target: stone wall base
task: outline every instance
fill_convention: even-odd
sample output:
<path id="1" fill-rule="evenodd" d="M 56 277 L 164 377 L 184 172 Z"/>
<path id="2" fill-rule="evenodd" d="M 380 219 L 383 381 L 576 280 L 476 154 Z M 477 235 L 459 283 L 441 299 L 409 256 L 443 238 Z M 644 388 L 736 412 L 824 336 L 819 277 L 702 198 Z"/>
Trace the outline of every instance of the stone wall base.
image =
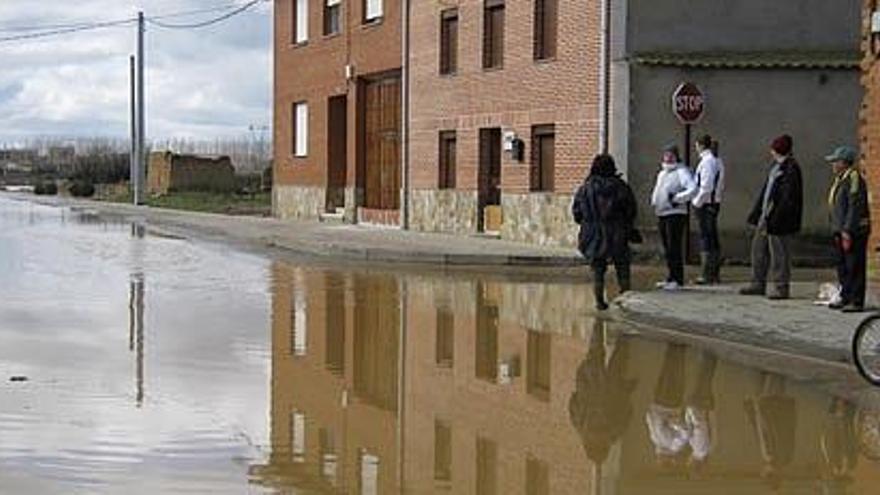
<path id="1" fill-rule="evenodd" d="M 501 231 L 501 239 L 544 246 L 573 248 L 577 246 L 577 236 L 578 228 L 571 216 L 571 204 L 573 196 L 569 194 L 539 193 L 521 194 L 508 194 L 502 194 L 503 221 Z"/>
<path id="2" fill-rule="evenodd" d="M 326 193 L 324 187 L 288 186 L 282 186 L 276 185 L 273 189 L 273 213 L 275 217 L 284 220 L 317 220 L 324 211 Z"/>
<path id="3" fill-rule="evenodd" d="M 410 226 L 412 230 L 428 232 L 466 235 L 476 233 L 477 223 L 477 193 L 473 191 L 441 190 L 413 190 L 411 196 L 411 202 L 412 208 L 410 220 Z"/>

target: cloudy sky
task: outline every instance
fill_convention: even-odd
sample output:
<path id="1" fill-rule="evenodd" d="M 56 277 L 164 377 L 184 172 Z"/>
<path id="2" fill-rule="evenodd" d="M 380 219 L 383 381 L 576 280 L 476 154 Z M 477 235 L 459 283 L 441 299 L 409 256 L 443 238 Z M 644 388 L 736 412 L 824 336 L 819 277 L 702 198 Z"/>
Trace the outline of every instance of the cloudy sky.
<path id="1" fill-rule="evenodd" d="M 245 4 L 244 0 L 0 0 L 0 142 L 35 136 L 102 136 L 125 137 L 129 132 L 129 99 L 128 58 L 135 48 L 136 30 L 134 25 L 117 27 L 28 41 L 9 41 L 4 38 L 24 34 L 21 28 L 98 21 L 112 21 L 133 17 L 141 8 L 148 17 Z M 147 64 L 148 139 L 180 137 L 199 139 L 246 135 L 250 125 L 269 125 L 271 121 L 271 2 L 262 2 L 250 11 L 213 26 L 196 30 L 168 30 L 148 25 L 147 38 Z M 225 12 L 216 12 L 162 19 L 168 23 L 188 23 L 211 19 Z"/>

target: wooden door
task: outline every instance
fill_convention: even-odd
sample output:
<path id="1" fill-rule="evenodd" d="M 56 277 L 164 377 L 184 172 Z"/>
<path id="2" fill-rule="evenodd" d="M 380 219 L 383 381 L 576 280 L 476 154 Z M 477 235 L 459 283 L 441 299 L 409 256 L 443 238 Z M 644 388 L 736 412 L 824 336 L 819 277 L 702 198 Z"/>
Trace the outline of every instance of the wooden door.
<path id="1" fill-rule="evenodd" d="M 401 90 L 399 76 L 366 82 L 364 89 L 364 159 L 365 177 L 364 206 L 373 209 L 395 210 L 399 208 L 401 175 L 400 158 L 401 104 Z"/>
<path id="2" fill-rule="evenodd" d="M 347 99 L 345 95 L 331 97 L 328 101 L 327 174 L 326 210 L 334 213 L 336 208 L 345 207 L 345 191 L 347 176 Z"/>
<path id="3" fill-rule="evenodd" d="M 478 216 L 478 224 L 479 230 L 484 230 L 484 213 L 487 206 L 501 205 L 501 130 L 497 128 L 480 129 L 479 144 L 480 154 L 479 159 Z"/>

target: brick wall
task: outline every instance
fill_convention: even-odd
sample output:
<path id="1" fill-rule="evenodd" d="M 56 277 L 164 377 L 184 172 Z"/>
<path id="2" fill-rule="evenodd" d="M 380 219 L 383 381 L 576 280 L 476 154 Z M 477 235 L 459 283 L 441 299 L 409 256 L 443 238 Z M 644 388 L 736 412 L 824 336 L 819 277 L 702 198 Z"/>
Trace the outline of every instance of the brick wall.
<path id="1" fill-rule="evenodd" d="M 879 3 L 875 0 L 865 0 L 864 5 L 863 28 L 863 52 L 865 56 L 863 63 L 863 84 L 865 91 L 865 95 L 860 118 L 862 164 L 866 173 L 871 191 L 871 214 L 875 226 L 871 246 L 877 246 L 880 241 L 878 237 L 880 230 L 877 226 L 880 218 L 880 62 L 880 39 L 874 40 L 871 34 L 871 15 Z"/>
<path id="2" fill-rule="evenodd" d="M 357 94 L 355 82 L 346 80 L 345 68 L 347 64 L 353 65 L 356 77 L 397 69 L 401 67 L 400 0 L 384 0 L 384 17 L 381 22 L 363 26 L 363 1 L 353 0 L 341 4 L 341 29 L 339 35 L 323 36 L 323 7 L 326 0 L 309 0 L 309 39 L 305 45 L 293 45 L 293 22 L 294 0 L 275 0 L 274 59 L 275 68 L 274 99 L 275 185 L 324 186 L 327 181 L 327 108 L 329 96 L 348 95 L 348 185 L 354 184 L 356 148 L 356 122 Z M 309 106 L 309 140 L 307 157 L 294 157 L 292 147 L 292 105 L 297 102 L 307 102 Z"/>
<path id="3" fill-rule="evenodd" d="M 598 94 L 600 50 L 600 2 L 574 1 L 559 1 L 556 59 L 536 62 L 533 58 L 534 2 L 507 1 L 505 7 L 505 44 L 503 70 L 482 69 L 483 0 L 442 1 L 414 0 L 412 8 L 411 73 L 412 80 L 411 163 L 413 189 L 432 189 L 438 186 L 438 131 L 457 130 L 457 188 L 467 190 L 477 189 L 478 137 L 480 127 L 497 127 L 514 131 L 526 143 L 525 160 L 518 163 L 505 154 L 502 160 L 502 188 L 504 193 L 523 193 L 528 191 L 531 130 L 532 125 L 556 124 L 555 184 L 557 193 L 571 193 L 582 180 L 588 164 L 598 147 Z M 459 8 L 458 71 L 454 76 L 439 76 L 440 12 L 454 6 Z"/>

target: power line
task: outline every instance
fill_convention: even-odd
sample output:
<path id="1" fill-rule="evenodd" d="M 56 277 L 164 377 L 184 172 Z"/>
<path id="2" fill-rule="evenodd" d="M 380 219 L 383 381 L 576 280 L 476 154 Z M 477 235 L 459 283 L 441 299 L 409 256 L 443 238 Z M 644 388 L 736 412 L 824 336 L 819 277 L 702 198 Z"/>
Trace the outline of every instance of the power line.
<path id="1" fill-rule="evenodd" d="M 234 4 L 219 5 L 195 10 L 182 11 L 152 16 L 146 20 L 159 27 L 170 29 L 192 29 L 209 26 L 223 21 L 242 13 L 267 0 L 253 0 L 241 6 Z M 0 33 L 24 33 L 0 37 L 0 43 L 36 39 L 113 27 L 123 26 L 135 23 L 138 18 L 131 18 L 100 22 L 79 22 L 73 23 L 0 27 Z M 162 22 L 158 20 L 192 16 L 202 14 L 226 11 L 235 9 L 217 18 L 196 23 L 186 24 L 171 24 Z"/>
<path id="2" fill-rule="evenodd" d="M 197 29 L 213 25 L 224 21 L 237 15 L 244 13 L 257 5 L 268 0 L 251 0 L 251 1 L 241 6 L 230 12 L 213 19 L 196 23 L 182 24 L 174 24 L 166 23 L 156 20 L 160 17 L 153 17 L 147 18 L 147 22 L 164 29 Z"/>
<path id="3" fill-rule="evenodd" d="M 4 37 L 0 37 L 0 43 L 6 43 L 16 41 L 31 40 L 80 32 L 129 25 L 135 23 L 138 19 L 132 18 L 128 19 L 103 22 L 67 27 L 44 31 L 8 36 Z"/>

